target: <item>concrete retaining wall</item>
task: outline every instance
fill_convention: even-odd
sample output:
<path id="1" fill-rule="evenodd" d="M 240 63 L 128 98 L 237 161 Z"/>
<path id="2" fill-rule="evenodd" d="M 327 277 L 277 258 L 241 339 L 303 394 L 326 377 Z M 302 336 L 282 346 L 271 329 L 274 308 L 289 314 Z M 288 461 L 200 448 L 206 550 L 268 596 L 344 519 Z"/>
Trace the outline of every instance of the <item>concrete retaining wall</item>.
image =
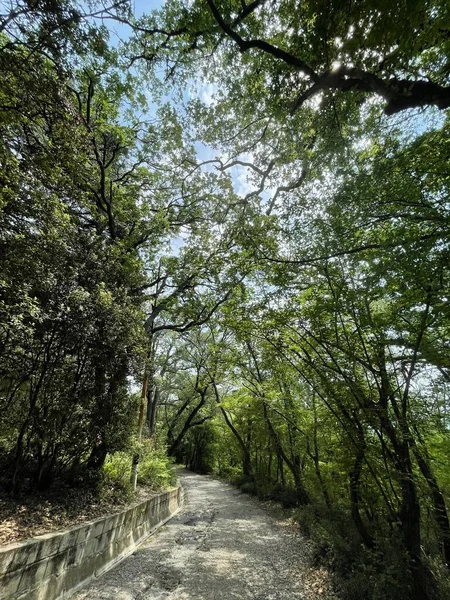
<path id="1" fill-rule="evenodd" d="M 182 487 L 177 488 L 160 494 L 121 512 L 97 519 L 60 532 L 43 535 L 26 541 L 0 548 L 0 600 L 52 600 L 68 597 L 76 589 L 94 577 L 105 571 L 132 551 L 154 530 L 163 523 L 181 507 L 183 496 Z"/>

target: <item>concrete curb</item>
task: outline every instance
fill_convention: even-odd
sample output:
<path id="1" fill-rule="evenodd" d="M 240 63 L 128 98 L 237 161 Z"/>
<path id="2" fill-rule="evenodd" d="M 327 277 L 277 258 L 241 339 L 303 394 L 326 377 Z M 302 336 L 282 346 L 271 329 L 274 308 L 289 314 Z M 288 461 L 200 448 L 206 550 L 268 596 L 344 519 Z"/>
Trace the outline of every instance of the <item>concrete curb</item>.
<path id="1" fill-rule="evenodd" d="M 76 591 L 117 564 L 131 554 L 140 544 L 181 510 L 184 500 L 184 490 L 180 484 L 174 489 L 164 492 L 118 513 L 113 514 L 54 533 L 44 535 L 4 547 L 0 549 L 0 600 L 58 600 L 69 597 Z"/>

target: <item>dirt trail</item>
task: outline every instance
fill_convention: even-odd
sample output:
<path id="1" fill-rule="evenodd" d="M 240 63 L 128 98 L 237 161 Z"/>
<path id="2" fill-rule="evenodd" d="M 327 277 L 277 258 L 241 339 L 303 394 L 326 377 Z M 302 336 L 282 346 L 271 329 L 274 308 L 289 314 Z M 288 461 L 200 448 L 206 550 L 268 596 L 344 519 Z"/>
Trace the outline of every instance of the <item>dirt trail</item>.
<path id="1" fill-rule="evenodd" d="M 205 476 L 201 476 L 187 472 L 181 472 L 182 483 L 188 493 L 184 509 L 119 565 L 73 596 L 77 600 L 232 600 L 241 599 L 264 600 L 329 600 L 333 597 L 327 588 L 323 573 L 309 569 L 307 547 L 303 538 L 286 525 L 278 522 L 266 512 L 256 500 L 240 493 L 235 488 Z"/>

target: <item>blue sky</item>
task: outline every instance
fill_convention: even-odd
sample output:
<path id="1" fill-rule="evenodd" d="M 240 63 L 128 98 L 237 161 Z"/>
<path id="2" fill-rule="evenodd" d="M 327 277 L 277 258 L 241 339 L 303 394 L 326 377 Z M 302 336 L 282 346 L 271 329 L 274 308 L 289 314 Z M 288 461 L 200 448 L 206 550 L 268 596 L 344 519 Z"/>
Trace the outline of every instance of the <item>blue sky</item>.
<path id="1" fill-rule="evenodd" d="M 135 17 L 140 17 L 144 14 L 148 13 L 155 9 L 159 8 L 164 4 L 164 0 L 130 0 Z M 111 33 L 111 42 L 115 45 L 120 39 L 124 40 L 130 36 L 131 30 L 128 26 L 119 23 L 115 21 L 105 20 L 104 23 Z"/>
<path id="2" fill-rule="evenodd" d="M 161 6 L 164 2 L 161 0 L 132 0 L 134 12 L 135 16 L 140 16 L 143 14 Z"/>

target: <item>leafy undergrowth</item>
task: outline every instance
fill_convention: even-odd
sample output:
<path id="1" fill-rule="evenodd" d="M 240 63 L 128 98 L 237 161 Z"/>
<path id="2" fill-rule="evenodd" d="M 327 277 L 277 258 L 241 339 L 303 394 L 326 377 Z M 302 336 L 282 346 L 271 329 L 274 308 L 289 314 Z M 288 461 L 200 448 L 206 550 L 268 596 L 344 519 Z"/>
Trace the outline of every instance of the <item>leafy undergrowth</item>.
<path id="1" fill-rule="evenodd" d="M 166 451 L 164 447 L 158 448 L 153 447 L 151 440 L 145 440 L 136 446 L 132 452 L 117 452 L 113 455 L 107 458 L 104 468 L 104 473 L 103 490 L 110 494 L 131 495 L 130 480 L 130 466 L 132 459 L 133 452 L 138 453 L 140 457 L 138 475 L 138 485 L 151 486 L 152 489 L 158 491 L 174 486 L 176 482 L 175 466 L 173 460 L 167 456 Z"/>
<path id="2" fill-rule="evenodd" d="M 410 600 L 414 594 L 414 585 L 408 564 L 408 557 L 402 546 L 398 532 L 388 530 L 374 538 L 375 548 L 369 549 L 363 545 L 351 517 L 343 510 L 338 507 L 328 508 L 320 504 L 313 503 L 293 509 L 293 515 L 302 533 L 307 536 L 312 546 L 313 554 L 316 564 L 325 565 L 332 574 L 334 583 L 343 600 Z M 438 600 L 450 597 L 450 577 L 442 561 L 438 560 L 435 552 L 433 559 L 427 548 L 424 548 L 423 560 L 424 570 L 424 583 L 427 589 L 428 597 Z"/>
<path id="3" fill-rule="evenodd" d="M 308 545 L 311 562 L 306 580 L 307 591 L 313 592 L 311 598 L 336 598 L 335 592 L 341 600 L 409 600 L 412 596 L 412 583 L 408 569 L 407 557 L 401 546 L 400 540 L 392 533 L 385 532 L 385 536 L 377 538 L 375 549 L 369 550 L 364 547 L 349 514 L 338 508 L 330 508 L 314 503 L 295 506 L 295 492 L 291 490 L 282 490 L 273 485 L 271 489 L 259 482 L 247 480 L 241 477 L 227 480 L 239 487 L 241 491 L 258 497 L 278 521 L 296 529 Z M 429 597 L 438 600 L 450 597 L 450 578 L 447 571 L 441 562 L 427 558 L 423 561 L 429 574 L 426 583 L 428 587 Z"/>

